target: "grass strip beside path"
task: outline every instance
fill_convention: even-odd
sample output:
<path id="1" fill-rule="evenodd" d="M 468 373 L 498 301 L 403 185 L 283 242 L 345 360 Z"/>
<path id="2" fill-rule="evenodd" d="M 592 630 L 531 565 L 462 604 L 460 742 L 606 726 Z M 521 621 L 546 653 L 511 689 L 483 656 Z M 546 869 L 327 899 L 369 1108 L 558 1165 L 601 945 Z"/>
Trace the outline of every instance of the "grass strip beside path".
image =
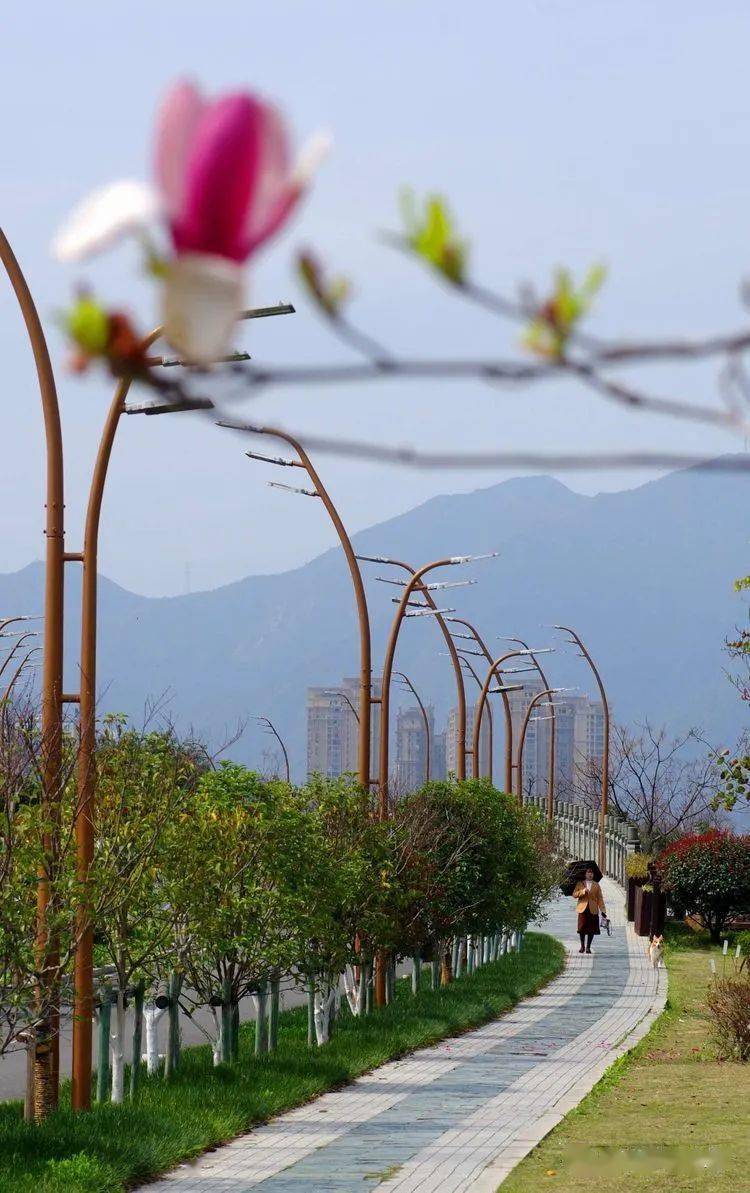
<path id="1" fill-rule="evenodd" d="M 710 975 L 709 959 L 713 954 L 720 974 L 722 970 L 721 949 L 710 946 L 707 937 L 676 928 L 669 933 L 667 942 L 668 998 L 666 1010 L 632 1052 L 615 1063 L 593 1090 L 510 1175 L 501 1187 L 503 1193 L 583 1193 L 594 1188 L 612 1193 L 675 1193 L 721 1193 L 750 1188 L 750 1065 L 718 1060 L 712 1044 L 705 995 Z"/>
<path id="2" fill-rule="evenodd" d="M 344 1013 L 328 1046 L 310 1054 L 306 1045 L 306 1011 L 298 1008 L 281 1015 L 278 1053 L 272 1056 L 254 1057 L 254 1024 L 244 1024 L 240 1030 L 240 1058 L 236 1066 L 214 1068 L 209 1046 L 185 1048 L 179 1073 L 172 1082 L 145 1077 L 136 1104 L 96 1106 L 89 1114 L 74 1115 L 64 1107 L 39 1127 L 22 1121 L 20 1103 L 0 1104 L 0 1193 L 113 1193 L 133 1186 L 239 1134 L 251 1127 L 345 1083 L 385 1062 L 492 1020 L 552 979 L 563 968 L 564 952 L 560 943 L 545 935 L 528 933 L 521 953 L 505 957 L 439 991 L 424 990 L 412 998 L 406 982 L 398 982 L 395 1003 L 360 1021 Z M 62 1096 L 67 1102 L 70 1090 L 65 1086 Z"/>

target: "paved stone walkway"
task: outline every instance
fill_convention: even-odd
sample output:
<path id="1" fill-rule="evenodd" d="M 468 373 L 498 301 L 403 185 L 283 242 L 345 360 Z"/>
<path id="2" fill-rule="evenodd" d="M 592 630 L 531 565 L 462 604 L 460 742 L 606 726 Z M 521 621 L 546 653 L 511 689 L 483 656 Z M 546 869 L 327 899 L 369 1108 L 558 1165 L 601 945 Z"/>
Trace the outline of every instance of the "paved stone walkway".
<path id="1" fill-rule="evenodd" d="M 649 966 L 643 943 L 624 922 L 622 890 L 606 879 L 603 887 L 615 934 L 597 939 L 593 956 L 579 956 L 572 901 L 561 898 L 552 904 L 542 929 L 562 940 L 570 952 L 564 972 L 540 993 L 486 1026 L 386 1065 L 346 1087 L 280 1117 L 147 1187 L 153 1193 L 239 1193 L 262 1185 L 264 1193 L 299 1193 L 306 1191 L 378 1189 L 422 1193 L 492 1193 L 510 1171 L 591 1088 L 610 1064 L 640 1038 L 664 1005 L 667 977 Z"/>

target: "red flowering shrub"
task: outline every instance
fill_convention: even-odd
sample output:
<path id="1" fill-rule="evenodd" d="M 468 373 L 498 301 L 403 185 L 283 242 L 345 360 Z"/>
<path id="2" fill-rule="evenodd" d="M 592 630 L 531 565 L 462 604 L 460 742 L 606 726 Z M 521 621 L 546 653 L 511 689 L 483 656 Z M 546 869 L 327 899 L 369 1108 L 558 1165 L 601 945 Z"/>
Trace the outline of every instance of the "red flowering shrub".
<path id="1" fill-rule="evenodd" d="M 718 941 L 728 920 L 734 916 L 750 912 L 750 836 L 741 836 L 715 830 L 702 834 L 689 834 L 670 845 L 657 857 L 656 866 L 673 907 L 680 913 L 701 915 L 713 941 Z"/>

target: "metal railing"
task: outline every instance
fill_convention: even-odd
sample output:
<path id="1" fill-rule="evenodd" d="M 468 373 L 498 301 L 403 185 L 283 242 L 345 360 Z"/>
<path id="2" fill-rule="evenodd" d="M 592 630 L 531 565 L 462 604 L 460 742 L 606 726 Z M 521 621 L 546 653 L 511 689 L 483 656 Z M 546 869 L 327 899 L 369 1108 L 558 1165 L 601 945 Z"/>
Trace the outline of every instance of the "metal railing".
<path id="1" fill-rule="evenodd" d="M 555 799 L 553 811 L 563 853 L 570 859 L 594 859 L 598 857 L 600 830 L 599 810 L 574 803 Z M 639 850 L 637 827 L 612 813 L 605 816 L 605 860 L 604 873 L 625 888 L 626 885 L 625 864 L 627 856 Z M 541 815 L 546 815 L 546 796 L 523 796 L 524 805 L 538 808 Z"/>

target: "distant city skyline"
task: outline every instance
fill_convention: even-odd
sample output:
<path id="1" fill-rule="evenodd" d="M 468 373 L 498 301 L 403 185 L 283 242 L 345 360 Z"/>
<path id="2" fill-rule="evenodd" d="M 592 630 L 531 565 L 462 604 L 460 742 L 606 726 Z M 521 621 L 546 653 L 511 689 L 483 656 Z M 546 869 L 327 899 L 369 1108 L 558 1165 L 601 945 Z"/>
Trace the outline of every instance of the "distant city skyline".
<path id="1" fill-rule="evenodd" d="M 316 773 L 331 777 L 357 772 L 357 736 L 358 682 L 352 677 L 335 686 L 309 686 L 306 695 L 307 723 L 307 778 Z M 600 763 L 603 755 L 604 719 L 601 702 L 584 695 L 562 694 L 555 698 L 556 736 L 555 761 L 555 798 L 569 798 L 581 788 L 591 763 Z M 395 793 L 403 795 L 420 787 L 426 778 L 426 735 L 423 715 L 417 703 L 395 701 L 395 714 L 391 720 L 391 779 Z M 525 795 L 547 795 L 551 722 L 543 700 L 529 719 L 524 749 L 522 789 Z M 457 772 L 458 714 L 456 706 L 450 707 L 444 728 L 437 728 L 433 704 L 425 704 L 430 740 L 430 779 L 441 779 Z M 503 786 L 504 774 L 501 759 L 505 721 L 495 706 L 486 707 L 480 737 L 481 775 L 492 773 L 495 786 Z M 514 763 L 523 721 L 530 702 L 543 688 L 537 675 L 525 681 L 524 690 L 509 693 L 513 731 Z M 378 705 L 373 706 L 371 767 L 376 774 L 380 724 Z M 471 748 L 476 705 L 468 703 L 466 745 Z M 473 774 L 470 755 L 467 761 L 467 776 Z M 375 680 L 375 695 L 380 693 L 380 680 Z"/>

